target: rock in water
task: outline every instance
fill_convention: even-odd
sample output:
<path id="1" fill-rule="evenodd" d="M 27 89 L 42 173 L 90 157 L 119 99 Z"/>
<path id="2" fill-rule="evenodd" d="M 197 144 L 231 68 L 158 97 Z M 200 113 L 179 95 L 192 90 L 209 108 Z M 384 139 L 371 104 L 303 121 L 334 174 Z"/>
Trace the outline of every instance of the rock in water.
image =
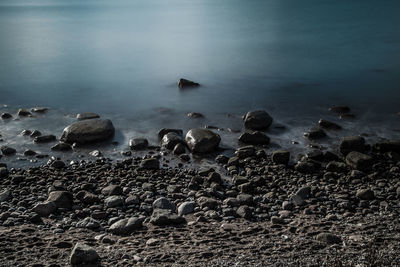
<path id="1" fill-rule="evenodd" d="M 333 106 L 329 108 L 330 111 L 341 114 L 348 113 L 350 112 L 350 108 L 347 106 Z"/>
<path id="2" fill-rule="evenodd" d="M 318 123 L 318 126 L 325 129 L 332 130 L 339 130 L 343 128 L 341 126 L 337 124 L 326 120 L 320 119 Z"/>
<path id="3" fill-rule="evenodd" d="M 339 150 L 341 154 L 346 155 L 352 151 L 364 152 L 365 150 L 365 140 L 363 137 L 357 136 L 350 136 L 348 137 L 344 137 L 341 142 L 339 146 Z"/>
<path id="4" fill-rule="evenodd" d="M 37 143 L 44 143 L 56 141 L 56 136 L 52 135 L 43 135 L 41 136 L 37 136 L 34 138 L 34 142 Z"/>
<path id="5" fill-rule="evenodd" d="M 165 128 L 161 129 L 158 133 L 158 139 L 161 140 L 164 136 L 165 135 L 171 132 L 175 133 L 182 138 L 183 136 L 183 131 L 180 129 L 172 129 Z"/>
<path id="6" fill-rule="evenodd" d="M 178 84 L 179 88 L 192 87 L 198 87 L 200 84 L 196 82 L 193 82 L 193 81 L 182 78 L 180 80 L 179 78 Z"/>
<path id="7" fill-rule="evenodd" d="M 12 115 L 8 113 L 2 113 L 1 116 L 2 119 L 11 119 L 12 117 Z"/>
<path id="8" fill-rule="evenodd" d="M 289 151 L 285 151 L 280 150 L 273 152 L 271 157 L 272 161 L 276 164 L 282 164 L 287 165 L 289 161 L 290 157 L 290 153 Z"/>
<path id="9" fill-rule="evenodd" d="M 246 132 L 241 135 L 240 134 L 239 140 L 240 142 L 248 144 L 259 145 L 265 145 L 269 144 L 270 140 L 270 138 L 263 133 L 262 132 L 256 131 L 257 132 L 250 133 Z"/>
<path id="10" fill-rule="evenodd" d="M 76 120 L 82 120 L 93 119 L 100 118 L 100 116 L 98 114 L 89 112 L 85 112 L 87 113 L 81 113 L 77 114 L 76 118 L 78 119 Z"/>
<path id="11" fill-rule="evenodd" d="M 257 110 L 255 111 L 251 111 L 246 114 L 244 118 L 244 124 L 246 128 L 256 130 L 265 130 L 269 128 L 273 121 L 272 117 L 265 111 L 263 110 Z"/>
<path id="12" fill-rule="evenodd" d="M 6 146 L 2 146 L 0 149 L 3 154 L 4 155 L 9 156 L 7 155 L 12 155 L 16 153 L 16 150 L 13 148 Z"/>
<path id="13" fill-rule="evenodd" d="M 30 109 L 32 110 L 30 111 L 37 113 L 44 113 L 49 109 L 46 107 L 34 107 Z"/>
<path id="14" fill-rule="evenodd" d="M 319 139 L 325 137 L 326 137 L 326 135 L 325 131 L 317 127 L 313 127 L 305 133 L 304 132 L 304 136 L 308 138 L 309 139 Z"/>
<path id="15" fill-rule="evenodd" d="M 115 130 L 113 125 L 110 120 L 95 119 L 91 119 L 89 120 L 85 120 L 76 122 L 72 124 L 65 128 L 62 134 L 61 141 L 72 144 L 73 143 L 83 144 L 104 141 L 114 136 Z"/>
<path id="16" fill-rule="evenodd" d="M 100 263 L 100 258 L 97 252 L 91 247 L 87 245 L 80 242 L 78 242 L 73 249 L 71 254 L 70 257 L 70 262 L 72 266 L 100 266 L 99 261 Z"/>
<path id="17" fill-rule="evenodd" d="M 142 150 L 147 148 L 148 146 L 148 140 L 144 138 L 132 138 L 131 140 L 130 138 L 129 145 L 131 150 Z"/>
<path id="18" fill-rule="evenodd" d="M 191 129 L 187 134 L 185 140 L 186 141 L 189 148 L 193 153 L 206 153 L 211 152 L 216 150 L 221 140 L 220 136 L 217 134 L 207 129 L 203 129 L 199 128 L 197 129 Z"/>
<path id="19" fill-rule="evenodd" d="M 66 143 L 61 142 L 57 144 L 52 147 L 51 146 L 51 150 L 58 151 L 67 151 L 72 150 L 72 149 L 71 145 Z"/>

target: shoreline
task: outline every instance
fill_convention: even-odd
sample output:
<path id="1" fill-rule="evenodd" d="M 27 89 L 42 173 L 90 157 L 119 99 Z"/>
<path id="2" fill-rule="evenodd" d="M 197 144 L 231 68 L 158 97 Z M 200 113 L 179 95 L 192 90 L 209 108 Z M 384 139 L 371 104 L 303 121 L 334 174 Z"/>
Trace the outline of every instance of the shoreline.
<path id="1" fill-rule="evenodd" d="M 90 162 L 80 162 L 70 165 L 61 160 L 53 159 L 46 165 L 26 169 L 1 167 L 0 255 L 3 265 L 65 266 L 74 261 L 75 266 L 81 266 L 85 260 L 94 266 L 129 265 L 133 263 L 144 266 L 184 265 L 188 266 L 226 266 L 237 264 L 254 266 L 271 265 L 290 265 L 313 266 L 342 264 L 346 266 L 366 265 L 370 263 L 375 266 L 400 266 L 398 256 L 400 191 L 400 141 L 371 143 L 359 136 L 341 140 L 340 153 L 309 153 L 296 162 L 289 152 L 281 151 L 267 154 L 262 146 L 247 145 L 235 150 L 233 156 L 220 155 L 196 166 L 188 164 L 178 155 L 163 149 L 143 150 L 141 157 L 134 154 L 116 162 L 102 157 Z M 93 257 L 75 262 L 77 248 L 89 251 Z M 180 136 L 179 132 L 164 140 L 166 146 Z M 143 140 L 136 140 L 129 145 L 143 145 Z M 84 243 L 92 248 L 79 247 L 78 243 Z M 322 132 L 312 131 L 312 135 L 320 136 Z"/>

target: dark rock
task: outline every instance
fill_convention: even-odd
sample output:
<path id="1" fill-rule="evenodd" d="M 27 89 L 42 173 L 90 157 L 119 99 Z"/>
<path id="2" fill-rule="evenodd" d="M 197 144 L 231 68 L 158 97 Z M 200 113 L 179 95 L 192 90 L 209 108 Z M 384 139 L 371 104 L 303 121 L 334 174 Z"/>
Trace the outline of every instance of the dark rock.
<path id="1" fill-rule="evenodd" d="M 57 207 L 55 203 L 53 202 L 45 202 L 43 203 L 39 203 L 35 205 L 33 209 L 38 215 L 46 217 L 53 213 L 57 210 Z"/>
<path id="2" fill-rule="evenodd" d="M 206 197 L 201 197 L 196 200 L 201 208 L 208 207 L 209 209 L 213 209 L 217 208 L 219 202 L 214 199 Z"/>
<path id="3" fill-rule="evenodd" d="M 106 196 L 121 195 L 122 195 L 122 188 L 118 185 L 109 185 L 101 190 L 101 193 Z"/>
<path id="4" fill-rule="evenodd" d="M 130 138 L 129 145 L 131 150 L 142 150 L 147 148 L 148 146 L 148 140 L 144 138 L 132 138 L 131 140 Z"/>
<path id="5" fill-rule="evenodd" d="M 93 119 L 100 118 L 100 116 L 99 115 L 95 113 L 88 112 L 86 113 L 81 113 L 77 114 L 76 118 L 78 119 L 76 120 L 82 120 Z"/>
<path id="6" fill-rule="evenodd" d="M 322 151 L 318 150 L 313 150 L 309 152 L 306 155 L 306 157 L 312 160 L 318 161 L 322 162 L 324 159 L 324 155 Z"/>
<path id="7" fill-rule="evenodd" d="M 1 116 L 2 119 L 11 119 L 12 117 L 12 115 L 8 113 L 2 113 Z"/>
<path id="8" fill-rule="evenodd" d="M 312 162 L 304 161 L 300 161 L 302 162 L 298 162 L 295 166 L 295 170 L 302 173 L 311 173 L 315 171 L 316 170 L 316 166 Z"/>
<path id="9" fill-rule="evenodd" d="M 375 196 L 374 191 L 373 191 L 370 189 L 358 189 L 356 193 L 356 197 L 362 200 L 374 200 L 375 198 Z"/>
<path id="10" fill-rule="evenodd" d="M 92 150 L 94 151 L 89 152 L 89 156 L 90 155 L 94 157 L 101 157 L 102 155 L 101 151 L 97 150 Z"/>
<path id="11" fill-rule="evenodd" d="M 230 158 L 224 155 L 218 155 L 215 159 L 216 162 L 220 164 L 224 164 L 228 163 L 229 159 Z"/>
<path id="12" fill-rule="evenodd" d="M 400 141 L 380 141 L 382 142 L 377 142 L 373 147 L 374 150 L 382 153 L 387 152 L 393 152 L 400 153 Z"/>
<path id="13" fill-rule="evenodd" d="M 174 149 L 175 146 L 180 143 L 184 143 L 184 142 L 181 136 L 178 134 L 174 132 L 170 132 L 166 134 L 165 134 L 161 140 L 161 146 L 166 148 L 170 150 Z"/>
<path id="14" fill-rule="evenodd" d="M 329 108 L 330 111 L 341 114 L 345 113 L 349 113 L 350 112 L 350 108 L 347 106 L 333 106 Z"/>
<path id="15" fill-rule="evenodd" d="M 23 130 L 20 134 L 20 135 L 25 136 L 29 136 L 32 132 L 29 130 Z"/>
<path id="16" fill-rule="evenodd" d="M 290 153 L 289 151 L 285 151 L 280 150 L 273 152 L 271 156 L 272 161 L 276 164 L 280 164 L 287 165 L 289 161 L 290 157 Z"/>
<path id="17" fill-rule="evenodd" d="M 94 194 L 87 191 L 81 190 L 83 191 L 78 192 L 76 196 L 77 200 L 78 198 L 82 203 L 91 205 L 95 203 L 100 202 L 100 198 Z"/>
<path id="18" fill-rule="evenodd" d="M 177 143 L 179 144 L 176 144 L 173 150 L 173 154 L 178 155 L 180 155 L 186 152 L 185 146 L 181 143 Z"/>
<path id="19" fill-rule="evenodd" d="M 339 156 L 335 153 L 331 151 L 326 151 L 324 154 L 324 161 L 330 162 L 331 161 L 335 161 L 339 160 Z"/>
<path id="20" fill-rule="evenodd" d="M 44 113 L 49 109 L 46 107 L 33 107 L 32 109 L 31 107 L 31 112 L 38 113 Z"/>
<path id="21" fill-rule="evenodd" d="M 8 200 L 11 198 L 11 191 L 7 189 L 4 189 L 4 190 L 0 192 L 0 203 Z"/>
<path id="22" fill-rule="evenodd" d="M 37 143 L 46 143 L 56 141 L 56 136 L 52 135 L 43 135 L 41 136 L 37 136 L 34 138 L 34 142 Z"/>
<path id="23" fill-rule="evenodd" d="M 351 136 L 349 137 L 344 137 L 341 141 L 339 146 L 339 150 L 341 154 L 346 155 L 352 151 L 364 152 L 365 150 L 365 140 L 363 137 L 357 136 Z"/>
<path id="24" fill-rule="evenodd" d="M 175 206 L 171 201 L 164 197 L 160 197 L 154 201 L 152 205 L 153 209 L 168 209 L 172 211 L 175 211 L 176 207 Z"/>
<path id="25" fill-rule="evenodd" d="M 342 162 L 332 161 L 326 165 L 326 170 L 330 172 L 345 173 L 347 171 L 347 167 L 345 163 Z"/>
<path id="26" fill-rule="evenodd" d="M 154 158 L 147 158 L 142 160 L 140 165 L 143 169 L 152 170 L 156 170 L 160 168 L 160 163 L 158 159 Z"/>
<path id="27" fill-rule="evenodd" d="M 356 116 L 353 114 L 349 114 L 349 113 L 347 114 L 342 114 L 338 117 L 342 120 L 350 120 L 355 118 Z"/>
<path id="28" fill-rule="evenodd" d="M 355 151 L 351 151 L 346 157 L 346 163 L 351 167 L 354 169 L 361 171 L 365 171 L 370 170 L 374 162 L 371 156 Z"/>
<path id="29" fill-rule="evenodd" d="M 269 144 L 270 140 L 270 138 L 263 133 L 258 131 L 252 133 L 246 132 L 241 135 L 240 134 L 239 140 L 240 142 L 248 144 L 259 145 L 265 145 Z"/>
<path id="30" fill-rule="evenodd" d="M 307 186 L 305 186 L 298 189 L 298 190 L 295 194 L 299 196 L 303 199 L 308 199 L 310 197 L 311 193 L 311 187 Z"/>
<path id="31" fill-rule="evenodd" d="M 246 114 L 244 118 L 244 124 L 246 128 L 254 130 L 265 130 L 269 128 L 273 121 L 272 117 L 265 111 L 263 110 L 257 110 L 255 111 L 251 111 Z"/>
<path id="32" fill-rule="evenodd" d="M 49 165 L 53 168 L 57 169 L 61 169 L 65 167 L 65 163 L 63 161 L 59 160 L 53 160 L 55 161 L 50 161 L 50 164 Z"/>
<path id="33" fill-rule="evenodd" d="M 124 204 L 124 198 L 122 196 L 118 196 L 114 195 L 115 196 L 110 196 L 105 199 L 104 202 L 105 206 L 108 208 L 112 208 L 116 207 L 121 206 Z"/>
<path id="34" fill-rule="evenodd" d="M 205 153 L 212 152 L 216 150 L 221 140 L 220 136 L 210 130 L 198 128 L 199 129 L 191 129 L 187 134 L 185 138 L 187 144 L 190 150 L 194 153 Z"/>
<path id="35" fill-rule="evenodd" d="M 0 178 L 4 178 L 8 177 L 9 173 L 8 169 L 5 167 L 0 167 Z"/>
<path id="36" fill-rule="evenodd" d="M 28 111 L 23 109 L 19 109 L 17 113 L 18 116 L 26 117 L 27 116 L 32 116 L 32 114 Z"/>
<path id="37" fill-rule="evenodd" d="M 198 87 L 200 84 L 196 82 L 193 82 L 193 81 L 182 78 L 180 78 L 178 82 L 178 86 L 179 88 L 192 87 Z"/>
<path id="38" fill-rule="evenodd" d="M 7 156 L 12 155 L 16 153 L 16 150 L 13 148 L 6 146 L 2 146 L 0 149 L 3 155 Z"/>
<path id="39" fill-rule="evenodd" d="M 166 134 L 171 132 L 175 133 L 182 138 L 183 138 L 183 131 L 179 129 L 170 129 L 165 128 L 161 129 L 158 133 L 158 139 L 161 140 Z"/>
<path id="40" fill-rule="evenodd" d="M 87 245 L 80 242 L 78 242 L 73 249 L 71 254 L 70 257 L 70 262 L 72 266 L 92 266 L 92 267 L 96 266 L 100 266 L 100 257 L 96 251 L 91 247 Z"/>
<path id="41" fill-rule="evenodd" d="M 51 150 L 56 151 L 68 151 L 72 150 L 72 149 L 71 145 L 66 143 L 61 142 L 51 147 Z"/>
<path id="42" fill-rule="evenodd" d="M 49 195 L 47 201 L 48 202 L 54 202 L 57 208 L 71 209 L 73 205 L 73 196 L 70 192 L 66 191 L 51 191 Z"/>
<path id="43" fill-rule="evenodd" d="M 173 213 L 171 210 L 165 209 L 155 209 L 152 214 L 150 218 L 150 222 L 151 224 L 159 226 L 174 225 L 182 224 L 186 222 L 186 220 L 182 217 L 178 215 Z"/>
<path id="44" fill-rule="evenodd" d="M 114 136 L 115 130 L 113 125 L 110 120 L 95 119 L 91 119 L 89 120 L 85 120 L 76 122 L 65 128 L 62 135 L 61 140 L 67 143 L 73 144 L 74 143 L 83 144 L 104 141 Z"/>
<path id="45" fill-rule="evenodd" d="M 143 221 L 141 218 L 133 217 L 131 218 L 126 218 L 118 221 L 114 223 L 110 226 L 109 231 L 114 234 L 121 235 L 126 235 L 131 233 L 143 227 L 142 226 Z"/>
<path id="46" fill-rule="evenodd" d="M 31 138 L 33 138 L 41 135 L 41 132 L 37 130 L 34 130 L 30 135 Z"/>
<path id="47" fill-rule="evenodd" d="M 256 151 L 255 150 L 254 146 L 246 146 L 239 148 L 236 152 L 235 150 L 235 154 L 238 158 L 243 159 L 249 157 L 255 156 Z"/>
<path id="48" fill-rule="evenodd" d="M 186 161 L 190 161 L 190 156 L 187 154 L 183 154 L 178 157 L 183 161 L 188 162 Z"/>
<path id="49" fill-rule="evenodd" d="M 318 126 L 325 129 L 332 130 L 339 130 L 343 128 L 341 126 L 337 124 L 326 120 L 320 119 L 318 123 Z"/>
<path id="50" fill-rule="evenodd" d="M 178 215 L 181 216 L 193 213 L 196 205 L 196 203 L 192 201 L 186 201 L 179 205 L 178 210 Z"/>
<path id="51" fill-rule="evenodd" d="M 82 220 L 77 222 L 76 225 L 77 228 L 82 228 L 93 229 L 91 230 L 97 229 L 101 226 L 99 222 L 96 220 L 90 217 L 86 217 L 86 218 Z"/>
<path id="52" fill-rule="evenodd" d="M 329 244 L 338 244 L 342 242 L 341 238 L 333 234 L 329 233 L 321 233 L 316 236 L 316 240 Z"/>
<path id="53" fill-rule="evenodd" d="M 187 116 L 191 118 L 204 118 L 204 115 L 200 113 L 194 112 L 190 112 L 192 113 L 188 113 Z"/>
<path id="54" fill-rule="evenodd" d="M 308 138 L 309 139 L 313 139 L 311 140 L 323 138 L 327 136 L 325 132 L 325 131 L 320 128 L 316 127 L 314 127 L 305 133 L 304 132 L 304 136 Z"/>
<path id="55" fill-rule="evenodd" d="M 236 214 L 242 218 L 246 219 L 250 219 L 253 215 L 251 210 L 248 206 L 244 205 L 242 206 L 241 206 L 236 210 Z"/>

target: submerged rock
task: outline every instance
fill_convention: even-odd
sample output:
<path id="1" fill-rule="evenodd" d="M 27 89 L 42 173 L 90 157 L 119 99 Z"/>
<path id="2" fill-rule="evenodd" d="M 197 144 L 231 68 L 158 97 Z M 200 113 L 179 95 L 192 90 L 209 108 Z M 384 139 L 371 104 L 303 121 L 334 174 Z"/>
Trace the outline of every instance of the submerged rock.
<path id="1" fill-rule="evenodd" d="M 254 130 L 265 130 L 269 128 L 273 121 L 272 117 L 265 111 L 263 110 L 257 110 L 255 111 L 250 111 L 245 115 L 244 120 L 244 124 L 246 128 Z"/>
<path id="2" fill-rule="evenodd" d="M 17 113 L 18 116 L 26 117 L 27 116 L 32 116 L 32 114 L 28 111 L 23 109 L 19 109 Z"/>
<path id="3" fill-rule="evenodd" d="M 51 150 L 58 151 L 67 151 L 72 150 L 72 149 L 71 145 L 63 142 L 61 142 L 57 144 L 52 147 L 51 146 Z"/>
<path id="4" fill-rule="evenodd" d="M 16 149 L 13 148 L 8 146 L 2 146 L 0 149 L 2 153 L 2 154 L 7 156 L 12 155 L 16 153 Z"/>
<path id="5" fill-rule="evenodd" d="M 100 116 L 98 114 L 89 112 L 85 112 L 87 113 L 81 113 L 77 114 L 76 118 L 78 119 L 76 120 L 82 120 L 93 119 L 100 118 Z"/>
<path id="6" fill-rule="evenodd" d="M 191 118 L 203 118 L 204 116 L 203 114 L 195 112 L 190 112 L 192 113 L 188 113 L 187 116 Z"/>
<path id="7" fill-rule="evenodd" d="M 178 86 L 179 88 L 192 87 L 198 87 L 200 84 L 196 82 L 193 82 L 193 81 L 182 78 L 181 79 L 180 78 L 178 82 Z"/>
<path id="8" fill-rule="evenodd" d="M 333 106 L 329 108 L 330 111 L 341 114 L 345 113 L 349 113 L 350 111 L 350 107 L 346 106 Z"/>
<path id="9" fill-rule="evenodd" d="M 84 120 L 76 122 L 72 124 L 65 128 L 62 134 L 61 140 L 65 142 L 70 144 L 74 143 L 83 144 L 91 143 L 104 141 L 113 137 L 115 132 L 114 126 L 110 120 L 94 119 Z"/>
<path id="10" fill-rule="evenodd" d="M 326 120 L 320 119 L 318 123 L 318 126 L 325 129 L 332 130 L 339 130 L 343 128 L 341 126 L 337 124 Z"/>
<path id="11" fill-rule="evenodd" d="M 47 111 L 49 109 L 46 107 L 33 107 L 32 109 L 31 107 L 31 112 L 39 113 L 43 113 Z"/>
<path id="12" fill-rule="evenodd" d="M 318 139 L 326 137 L 326 135 L 325 131 L 320 128 L 316 127 L 314 127 L 310 129 L 310 130 L 305 133 L 304 132 L 304 136 L 308 138 L 309 139 Z"/>
<path id="13" fill-rule="evenodd" d="M 206 129 L 196 128 L 198 129 L 191 129 L 187 134 L 185 139 L 188 146 L 190 150 L 194 153 L 205 153 L 212 152 L 216 150 L 221 140 L 220 136 L 210 130 Z"/>

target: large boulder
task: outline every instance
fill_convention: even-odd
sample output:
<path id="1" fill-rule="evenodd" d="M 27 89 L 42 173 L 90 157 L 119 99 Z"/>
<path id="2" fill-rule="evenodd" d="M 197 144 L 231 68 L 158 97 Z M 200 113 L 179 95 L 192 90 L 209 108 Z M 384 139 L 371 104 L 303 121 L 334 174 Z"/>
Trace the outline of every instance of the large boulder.
<path id="1" fill-rule="evenodd" d="M 195 153 L 204 153 L 211 152 L 217 149 L 218 146 L 221 140 L 220 136 L 210 130 L 206 129 L 196 128 L 198 129 L 191 129 L 187 134 L 185 140 L 190 150 Z"/>
<path id="2" fill-rule="evenodd" d="M 246 114 L 244 118 L 244 124 L 246 128 L 256 130 L 265 130 L 269 128 L 272 123 L 273 119 L 272 118 L 266 111 L 262 110 L 258 110 L 254 111 L 251 111 Z"/>
<path id="3" fill-rule="evenodd" d="M 374 162 L 372 157 L 368 155 L 355 151 L 353 151 L 346 155 L 346 163 L 351 167 L 354 169 L 361 171 L 365 171 L 370 170 Z"/>
<path id="4" fill-rule="evenodd" d="M 70 262 L 72 266 L 100 266 L 99 261 L 100 263 L 100 257 L 96 251 L 91 247 L 83 243 L 78 242 L 73 249 L 71 254 L 70 257 Z"/>
<path id="5" fill-rule="evenodd" d="M 257 145 L 268 145 L 270 141 L 270 138 L 263 133 L 258 131 L 256 131 L 252 133 L 246 132 L 244 133 L 239 136 L 239 141 L 243 143 Z"/>
<path id="6" fill-rule="evenodd" d="M 346 155 L 352 151 L 364 152 L 365 150 L 365 140 L 363 137 L 359 136 L 351 136 L 347 137 L 344 137 L 341 141 L 340 145 L 339 146 L 339 150 L 341 154 Z"/>
<path id="7" fill-rule="evenodd" d="M 175 146 L 180 143 L 184 143 L 182 136 L 175 132 L 169 132 L 162 137 L 161 142 L 161 146 L 166 148 L 170 150 L 174 149 Z"/>
<path id="8" fill-rule="evenodd" d="M 65 128 L 62 134 L 61 141 L 68 143 L 77 143 L 82 144 L 98 142 L 106 140 L 114 136 L 115 130 L 113 125 L 110 120 L 96 119 L 90 119 L 88 120 L 84 120 L 76 122 L 72 124 Z"/>

